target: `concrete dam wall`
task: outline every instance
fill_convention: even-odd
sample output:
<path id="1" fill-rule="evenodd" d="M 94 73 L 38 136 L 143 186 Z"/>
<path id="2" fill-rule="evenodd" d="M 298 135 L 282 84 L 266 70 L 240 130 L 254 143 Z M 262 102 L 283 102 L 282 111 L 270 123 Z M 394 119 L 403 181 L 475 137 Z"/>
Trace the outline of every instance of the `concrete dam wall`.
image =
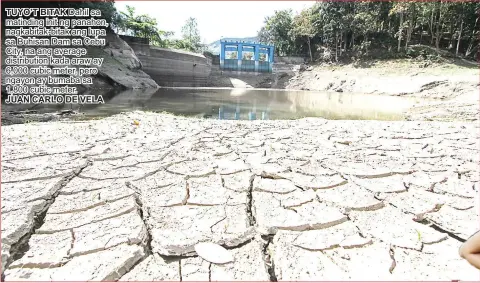
<path id="1" fill-rule="evenodd" d="M 121 36 L 132 48 L 142 64 L 142 70 L 146 73 L 161 86 L 168 87 L 201 87 L 207 85 L 211 70 L 211 59 L 199 54 L 183 51 L 167 49 L 150 46 L 147 41 L 133 37 Z"/>

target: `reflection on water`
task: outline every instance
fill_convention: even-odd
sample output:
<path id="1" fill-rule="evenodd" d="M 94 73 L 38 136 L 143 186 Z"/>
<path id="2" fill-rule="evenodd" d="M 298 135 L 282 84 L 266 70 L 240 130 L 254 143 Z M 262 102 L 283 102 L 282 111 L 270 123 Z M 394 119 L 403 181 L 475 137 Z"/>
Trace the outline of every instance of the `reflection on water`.
<path id="1" fill-rule="evenodd" d="M 358 119 L 371 120 L 402 120 L 404 112 L 416 103 L 415 99 L 409 98 L 359 94 L 300 91 L 257 89 L 196 88 L 161 88 L 157 90 L 129 90 L 118 93 L 108 92 L 102 94 L 106 104 L 94 105 L 37 105 L 34 109 L 40 112 L 49 112 L 70 109 L 83 112 L 86 117 L 103 117 L 134 110 L 139 110 L 171 113 L 184 116 L 193 116 L 218 119 L 253 120 L 282 119 L 294 119 L 306 117 L 321 117 L 329 119 L 347 119 L 354 120 Z M 2 111 L 30 109 L 33 105 L 25 106 L 2 105 Z"/>

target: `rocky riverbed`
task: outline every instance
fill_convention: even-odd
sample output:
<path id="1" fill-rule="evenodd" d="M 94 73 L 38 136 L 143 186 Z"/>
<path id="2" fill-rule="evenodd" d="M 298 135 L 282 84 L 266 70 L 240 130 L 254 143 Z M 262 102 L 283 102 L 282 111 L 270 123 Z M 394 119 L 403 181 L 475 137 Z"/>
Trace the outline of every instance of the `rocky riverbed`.
<path id="1" fill-rule="evenodd" d="M 332 121 L 312 118 L 287 121 L 224 121 L 188 118 L 144 112 L 133 112 L 95 121 L 36 123 L 2 127 L 2 270 L 5 281 L 30 280 L 166 280 L 170 281 L 267 280 L 477 280 L 479 272 L 458 256 L 458 249 L 462 242 L 478 229 L 479 143 L 479 124 L 466 122 L 426 122 Z M 234 262 L 220 265 L 207 262 L 196 254 L 194 245 L 207 241 L 222 245 L 234 256 Z"/>

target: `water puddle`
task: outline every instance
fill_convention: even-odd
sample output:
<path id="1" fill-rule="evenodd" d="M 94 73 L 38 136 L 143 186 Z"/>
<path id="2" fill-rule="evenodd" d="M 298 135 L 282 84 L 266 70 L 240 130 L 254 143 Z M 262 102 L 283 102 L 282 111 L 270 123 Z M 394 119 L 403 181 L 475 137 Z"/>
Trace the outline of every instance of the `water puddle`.
<path id="1" fill-rule="evenodd" d="M 34 109 L 40 113 L 52 112 L 70 109 L 84 113 L 85 118 L 96 118 L 109 116 L 123 112 L 137 110 L 160 112 L 168 112 L 176 115 L 220 119 L 259 120 L 274 119 L 296 119 L 306 117 L 320 117 L 328 119 L 363 120 L 403 120 L 407 110 L 421 102 L 415 98 L 346 93 L 260 89 L 201 88 L 161 88 L 157 90 L 129 90 L 118 93 L 102 93 L 106 104 L 94 105 L 11 105 L 2 104 L 2 111 Z"/>

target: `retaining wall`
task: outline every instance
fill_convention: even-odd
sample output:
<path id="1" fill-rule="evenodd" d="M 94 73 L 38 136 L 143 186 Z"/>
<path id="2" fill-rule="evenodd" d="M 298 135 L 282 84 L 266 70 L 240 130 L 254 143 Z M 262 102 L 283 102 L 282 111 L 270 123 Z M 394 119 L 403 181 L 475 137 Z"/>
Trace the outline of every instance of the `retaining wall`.
<path id="1" fill-rule="evenodd" d="M 132 48 L 142 64 L 142 70 L 146 73 L 161 86 L 176 87 L 199 87 L 207 85 L 209 76 L 211 71 L 211 60 L 207 59 L 204 55 L 189 52 L 153 47 L 147 44 L 141 43 L 137 41 L 124 38 Z"/>

